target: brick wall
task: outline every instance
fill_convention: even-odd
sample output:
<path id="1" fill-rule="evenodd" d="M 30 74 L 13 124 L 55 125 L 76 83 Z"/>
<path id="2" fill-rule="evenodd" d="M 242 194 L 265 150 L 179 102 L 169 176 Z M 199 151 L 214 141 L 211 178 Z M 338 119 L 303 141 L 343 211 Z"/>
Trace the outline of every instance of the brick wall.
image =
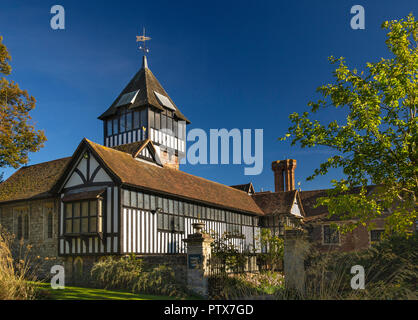
<path id="1" fill-rule="evenodd" d="M 323 225 L 328 225 L 331 223 L 322 223 L 313 225 L 310 233 L 310 239 L 320 251 L 324 252 L 329 251 L 335 251 L 346 252 L 370 248 L 370 233 L 367 229 L 367 226 L 361 226 L 357 228 L 352 232 L 344 234 L 340 234 L 340 242 L 337 244 L 323 244 Z M 375 225 L 374 229 L 384 229 L 384 219 L 376 219 L 372 221 Z"/>

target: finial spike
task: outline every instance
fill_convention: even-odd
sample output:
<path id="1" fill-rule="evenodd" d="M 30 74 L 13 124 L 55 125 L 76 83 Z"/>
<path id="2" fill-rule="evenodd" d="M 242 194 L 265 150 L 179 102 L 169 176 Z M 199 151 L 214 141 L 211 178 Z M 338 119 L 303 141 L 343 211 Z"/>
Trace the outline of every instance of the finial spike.
<path id="1" fill-rule="evenodd" d="M 142 61 L 142 67 L 143 69 L 148 68 L 147 58 L 146 55 L 144 55 Z"/>

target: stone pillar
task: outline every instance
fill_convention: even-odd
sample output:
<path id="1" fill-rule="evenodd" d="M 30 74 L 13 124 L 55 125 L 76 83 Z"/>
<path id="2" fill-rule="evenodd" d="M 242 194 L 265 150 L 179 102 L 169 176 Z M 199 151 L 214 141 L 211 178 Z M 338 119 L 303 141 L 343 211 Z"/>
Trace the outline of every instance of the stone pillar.
<path id="1" fill-rule="evenodd" d="M 305 269 L 304 264 L 305 258 L 309 250 L 310 245 L 307 236 L 307 232 L 304 230 L 286 230 L 285 234 L 284 251 L 284 264 L 285 284 L 287 288 L 296 290 L 303 296 L 305 292 Z"/>
<path id="2" fill-rule="evenodd" d="M 195 233 L 188 236 L 188 238 L 183 240 L 187 246 L 186 253 L 187 251 L 187 286 L 194 292 L 204 297 L 208 297 L 208 282 L 207 278 L 209 274 L 209 268 L 208 264 L 211 254 L 211 243 L 213 242 L 213 238 L 209 234 L 205 234 L 200 231 L 204 228 L 204 223 L 194 223 Z"/>

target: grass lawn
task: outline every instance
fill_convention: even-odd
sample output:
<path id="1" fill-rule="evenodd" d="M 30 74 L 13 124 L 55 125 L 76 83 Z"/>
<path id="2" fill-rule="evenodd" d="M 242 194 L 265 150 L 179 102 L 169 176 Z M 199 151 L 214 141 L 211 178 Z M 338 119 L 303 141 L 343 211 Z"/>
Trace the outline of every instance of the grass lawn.
<path id="1" fill-rule="evenodd" d="M 65 289 L 52 289 L 49 283 L 37 283 L 41 294 L 40 299 L 63 300 L 176 300 L 176 298 L 171 297 L 167 296 L 163 296 L 143 294 L 135 294 L 127 292 L 99 289 L 90 288 L 74 287 L 65 287 Z"/>

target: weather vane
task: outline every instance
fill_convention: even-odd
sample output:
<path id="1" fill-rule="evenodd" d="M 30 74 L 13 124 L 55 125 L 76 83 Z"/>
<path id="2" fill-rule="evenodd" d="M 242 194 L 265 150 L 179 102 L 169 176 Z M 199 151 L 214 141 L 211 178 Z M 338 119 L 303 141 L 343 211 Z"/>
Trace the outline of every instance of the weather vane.
<path id="1" fill-rule="evenodd" d="M 151 40 L 151 38 L 146 36 L 145 35 L 145 28 L 143 28 L 143 34 L 139 36 L 136 36 L 136 42 L 143 42 L 143 44 L 139 46 L 139 49 L 143 51 L 145 56 L 149 51 L 149 50 L 146 45 L 146 41 Z"/>

